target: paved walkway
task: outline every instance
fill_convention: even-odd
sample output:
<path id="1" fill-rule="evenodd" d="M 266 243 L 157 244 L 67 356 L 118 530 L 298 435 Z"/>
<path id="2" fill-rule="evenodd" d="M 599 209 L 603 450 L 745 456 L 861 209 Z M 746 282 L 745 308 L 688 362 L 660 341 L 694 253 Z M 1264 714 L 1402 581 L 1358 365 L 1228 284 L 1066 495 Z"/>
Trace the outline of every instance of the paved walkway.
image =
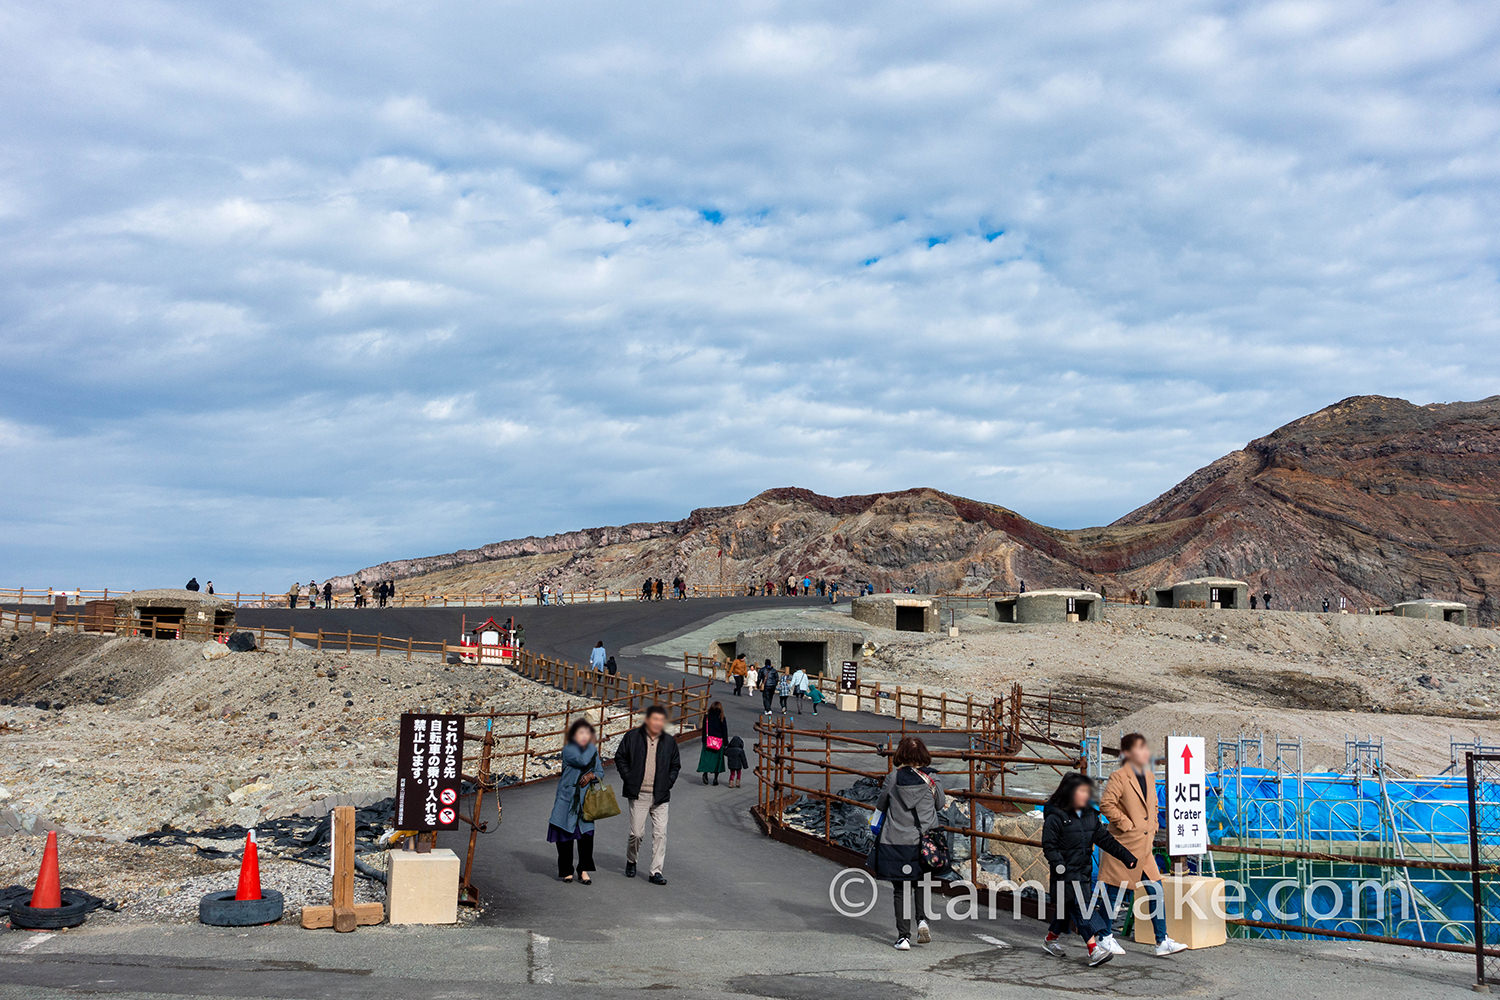
<path id="1" fill-rule="evenodd" d="M 48 937 L 0 933 L 0 999 L 122 995 L 134 997 L 366 998 L 615 997 L 665 989 L 680 997 L 772 997 L 784 1000 L 886 1000 L 1055 996 L 1098 993 L 1129 997 L 1384 998 L 1465 994 L 1473 972 L 1470 959 L 1351 944 L 1233 942 L 1225 947 L 1158 960 L 1137 949 L 1099 970 L 1045 956 L 1035 947 L 1041 925 L 1004 916 L 973 922 L 937 921 L 933 945 L 895 953 L 888 891 L 867 917 L 847 918 L 834 912 L 827 893 L 838 866 L 758 835 L 748 815 L 756 790 L 703 786 L 695 780 L 696 746 L 686 746 L 683 776 L 673 794 L 665 888 L 623 877 L 624 822 L 618 818 L 600 823 L 595 884 L 588 888 L 555 880 L 555 850 L 544 840 L 551 785 L 503 791 L 504 823 L 481 840 L 478 877 L 487 910 L 478 929 L 367 927 L 350 936 L 280 927 L 241 933 L 204 928 L 117 927 Z M 745 601 L 706 599 L 656 605 L 618 604 L 523 610 L 531 648 L 577 661 L 601 637 L 630 672 L 680 680 L 681 670 L 631 651 L 671 631 L 695 627 L 705 616 L 743 608 Z M 307 626 L 400 634 L 397 621 L 343 626 L 341 616 L 400 616 L 416 639 L 456 635 L 460 611 L 397 609 L 380 611 L 286 612 Z M 749 739 L 759 699 L 726 697 L 732 731 Z M 851 720 L 829 712 L 835 726 Z"/>

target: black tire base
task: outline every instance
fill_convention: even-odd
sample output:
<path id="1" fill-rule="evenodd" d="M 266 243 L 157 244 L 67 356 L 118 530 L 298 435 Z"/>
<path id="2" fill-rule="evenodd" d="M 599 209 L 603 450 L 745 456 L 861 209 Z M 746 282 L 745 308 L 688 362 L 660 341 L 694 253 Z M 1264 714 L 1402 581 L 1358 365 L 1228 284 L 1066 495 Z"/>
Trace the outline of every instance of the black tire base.
<path id="1" fill-rule="evenodd" d="M 36 908 L 17 902 L 10 906 L 10 921 L 13 928 L 27 930 L 53 930 L 75 927 L 84 923 L 90 908 L 90 897 L 83 893 L 70 889 L 62 889 L 61 894 L 62 906 L 55 908 Z"/>
<path id="2" fill-rule="evenodd" d="M 282 894 L 276 890 L 262 889 L 262 900 L 236 901 L 234 890 L 226 890 L 207 894 L 200 898 L 199 919 L 201 923 L 209 925 L 238 927 L 263 925 L 277 922 L 282 918 L 284 911 L 284 902 Z"/>

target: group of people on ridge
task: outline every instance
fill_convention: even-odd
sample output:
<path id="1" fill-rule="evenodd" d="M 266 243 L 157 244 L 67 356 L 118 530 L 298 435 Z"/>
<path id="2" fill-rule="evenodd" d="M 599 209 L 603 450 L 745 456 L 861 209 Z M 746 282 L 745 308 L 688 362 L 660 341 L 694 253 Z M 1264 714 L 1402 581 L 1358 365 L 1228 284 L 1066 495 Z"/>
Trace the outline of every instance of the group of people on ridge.
<path id="1" fill-rule="evenodd" d="M 378 607 L 384 608 L 393 600 L 396 590 L 394 581 L 387 579 L 370 585 L 359 579 L 352 585 L 353 606 L 357 608 L 367 607 L 372 594 Z M 327 580 L 320 589 L 315 580 L 310 580 L 306 587 L 306 606 L 310 609 L 317 609 L 320 596 L 325 609 L 332 609 L 334 593 L 333 584 Z M 303 594 L 303 586 L 294 582 L 288 589 L 285 595 L 290 609 L 296 609 Z M 208 593 L 213 593 L 211 581 Z"/>

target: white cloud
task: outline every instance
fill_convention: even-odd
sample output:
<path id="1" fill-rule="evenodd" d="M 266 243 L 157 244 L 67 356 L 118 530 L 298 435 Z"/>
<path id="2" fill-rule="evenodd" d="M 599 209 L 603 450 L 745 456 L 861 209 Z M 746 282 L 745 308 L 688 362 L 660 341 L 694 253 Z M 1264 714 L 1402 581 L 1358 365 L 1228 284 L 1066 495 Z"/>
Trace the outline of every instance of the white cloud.
<path id="1" fill-rule="evenodd" d="M 1500 117 L 1492 86 L 1500 10 L 1487 2 L 1274 4 L 787 4 L 745 0 L 714 6 L 441 8 L 378 3 L 221 9 L 174 3 L 10 6 L 0 17 L 0 348 L 0 462 L 22 482 L 1 501 L 0 562 L 29 585 L 108 569 L 112 586 L 204 574 L 252 587 L 500 537 L 683 512 L 789 482 L 833 493 L 932 485 L 993 500 L 1056 524 L 1108 521 L 1274 425 L 1357 391 L 1428 400 L 1486 396 L 1497 381 Z"/>

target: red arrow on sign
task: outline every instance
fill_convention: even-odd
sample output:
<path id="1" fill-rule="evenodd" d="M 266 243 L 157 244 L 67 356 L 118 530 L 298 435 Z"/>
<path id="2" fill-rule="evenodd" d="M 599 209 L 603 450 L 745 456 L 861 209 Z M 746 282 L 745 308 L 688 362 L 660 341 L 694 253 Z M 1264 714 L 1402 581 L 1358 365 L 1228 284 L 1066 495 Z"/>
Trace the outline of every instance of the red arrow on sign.
<path id="1" fill-rule="evenodd" d="M 1182 757 L 1185 774 L 1190 773 L 1191 769 L 1192 754 L 1190 747 L 1185 745 L 1182 751 Z"/>

